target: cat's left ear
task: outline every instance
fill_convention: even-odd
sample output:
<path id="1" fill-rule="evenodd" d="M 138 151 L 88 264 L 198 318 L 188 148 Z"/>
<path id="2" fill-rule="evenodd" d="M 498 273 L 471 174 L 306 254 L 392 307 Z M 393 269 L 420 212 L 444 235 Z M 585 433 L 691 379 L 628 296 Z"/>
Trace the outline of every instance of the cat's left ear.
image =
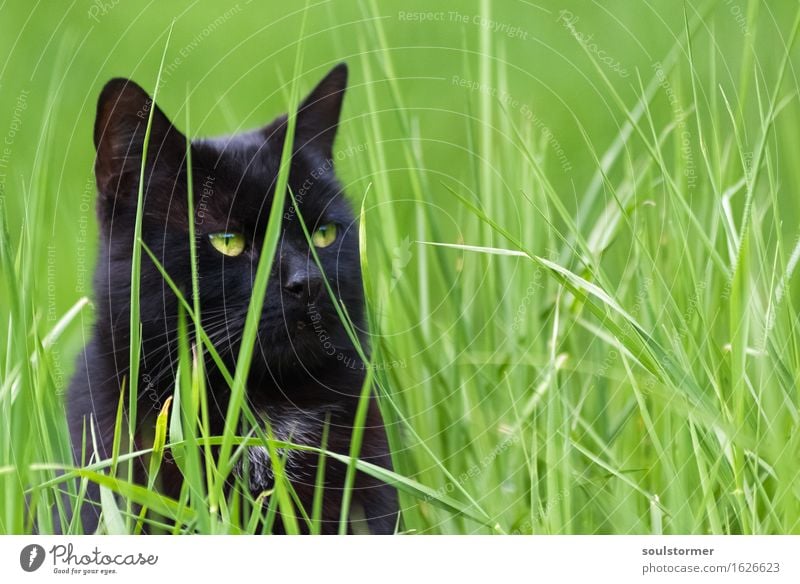
<path id="1" fill-rule="evenodd" d="M 148 147 L 147 162 L 148 170 L 145 175 L 151 188 L 158 183 L 166 186 L 159 191 L 169 195 L 181 172 L 186 150 L 186 139 L 173 125 L 145 90 L 131 80 L 118 78 L 108 82 L 101 92 L 98 102 L 94 133 L 94 142 L 97 152 L 95 167 L 96 180 L 101 197 L 99 203 L 101 211 L 111 211 L 117 203 L 121 205 L 135 203 L 144 152 L 144 143 L 148 119 L 152 110 L 152 124 Z"/>
<path id="2" fill-rule="evenodd" d="M 346 63 L 341 63 L 333 68 L 319 83 L 301 103 L 298 110 L 295 134 L 295 150 L 299 151 L 308 148 L 316 150 L 327 159 L 332 159 L 332 149 L 337 130 L 348 77 L 348 71 Z"/>

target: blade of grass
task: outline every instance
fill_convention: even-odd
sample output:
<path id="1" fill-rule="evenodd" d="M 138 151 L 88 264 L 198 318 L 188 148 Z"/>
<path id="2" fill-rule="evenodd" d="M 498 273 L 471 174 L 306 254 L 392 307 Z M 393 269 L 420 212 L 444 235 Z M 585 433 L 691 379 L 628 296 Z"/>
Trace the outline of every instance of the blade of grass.
<path id="1" fill-rule="evenodd" d="M 236 363 L 236 369 L 225 419 L 224 435 L 226 438 L 220 448 L 218 459 L 219 468 L 227 467 L 232 447 L 232 440 L 239 423 L 239 418 L 245 393 L 245 386 L 249 372 L 268 281 L 282 226 L 282 219 L 294 144 L 294 138 L 297 114 L 299 85 L 298 81 L 303 61 L 303 42 L 307 13 L 307 4 L 303 13 L 295 61 L 290 102 L 287 115 L 286 132 L 268 220 L 242 336 L 241 348 Z M 225 477 L 219 476 L 215 486 L 217 499 L 221 498 Z"/>
<path id="2" fill-rule="evenodd" d="M 152 106 L 149 111 L 142 148 L 142 161 L 140 169 L 134 228 L 133 245 L 131 260 L 129 328 L 130 334 L 129 359 L 128 448 L 134 450 L 137 416 L 139 371 L 141 346 L 140 290 L 141 258 L 141 247 L 138 243 L 142 238 L 142 225 L 147 159 L 153 119 L 156 108 Z M 156 103 L 167 53 L 174 26 L 174 20 L 170 26 L 162 54 L 152 98 L 152 104 Z M 128 467 L 128 480 L 133 481 L 133 465 Z"/>

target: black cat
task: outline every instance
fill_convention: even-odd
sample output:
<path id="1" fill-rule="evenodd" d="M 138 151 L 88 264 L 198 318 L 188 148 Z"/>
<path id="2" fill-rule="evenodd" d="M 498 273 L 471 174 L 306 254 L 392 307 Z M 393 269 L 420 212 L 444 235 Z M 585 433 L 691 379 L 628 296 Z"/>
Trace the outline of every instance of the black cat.
<path id="1" fill-rule="evenodd" d="M 92 455 L 89 419 L 93 418 L 99 459 L 110 458 L 121 388 L 128 373 L 131 265 L 138 189 L 149 108 L 154 108 L 146 166 L 141 237 L 191 303 L 191 273 L 188 220 L 186 141 L 143 89 L 127 79 L 114 79 L 105 86 L 99 98 L 95 128 L 97 204 L 101 243 L 94 281 L 97 316 L 93 337 L 81 356 L 69 391 L 68 414 L 75 459 L 80 463 L 83 443 Z M 246 390 L 251 409 L 269 422 L 277 438 L 319 447 L 325 421 L 329 420 L 328 449 L 347 455 L 355 411 L 366 370 L 339 320 L 290 199 L 287 194 L 282 229 L 269 280 Z M 287 123 L 285 114 L 266 127 L 229 137 L 193 141 L 191 147 L 200 302 L 203 326 L 228 368 L 233 372 L 274 192 Z M 299 106 L 289 181 L 331 287 L 343 303 L 366 348 L 357 225 L 332 168 L 332 149 L 347 81 L 347 68 L 343 63 L 332 70 Z M 154 415 L 173 391 L 177 345 L 178 300 L 148 256 L 142 254 L 140 300 L 142 340 L 138 395 L 137 438 L 152 430 Z M 350 521 L 366 520 L 371 533 L 393 533 L 397 518 L 396 490 L 363 474 L 357 475 Z M 294 451 L 287 456 L 286 471 L 306 511 L 311 512 L 318 456 Z M 370 403 L 360 457 L 386 468 L 392 468 L 386 438 L 377 403 Z M 327 459 L 321 532 L 337 532 L 345 466 Z M 230 390 L 219 372 L 207 358 L 207 383 L 213 435 L 221 435 Z M 267 449 L 249 449 L 250 489 L 256 493 L 270 488 L 273 478 Z M 85 532 L 97 529 L 99 491 L 93 484 L 80 514 Z M 162 492 L 177 498 L 182 480 L 175 463 L 165 462 L 160 478 Z M 284 529 L 279 517 L 275 529 Z"/>

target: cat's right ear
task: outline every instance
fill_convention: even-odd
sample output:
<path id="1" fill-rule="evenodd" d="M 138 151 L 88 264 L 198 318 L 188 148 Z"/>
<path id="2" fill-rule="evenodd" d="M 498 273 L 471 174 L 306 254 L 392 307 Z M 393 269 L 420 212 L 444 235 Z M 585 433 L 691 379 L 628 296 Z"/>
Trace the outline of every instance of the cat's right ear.
<path id="1" fill-rule="evenodd" d="M 96 182 L 101 196 L 100 203 L 122 203 L 136 200 L 142 163 L 144 141 L 150 110 L 154 108 L 148 151 L 146 176 L 149 184 L 170 182 L 174 184 L 180 174 L 186 148 L 185 139 L 142 88 L 128 79 L 118 78 L 108 82 L 101 92 L 98 102 L 94 131 L 94 142 L 97 153 L 95 167 Z"/>

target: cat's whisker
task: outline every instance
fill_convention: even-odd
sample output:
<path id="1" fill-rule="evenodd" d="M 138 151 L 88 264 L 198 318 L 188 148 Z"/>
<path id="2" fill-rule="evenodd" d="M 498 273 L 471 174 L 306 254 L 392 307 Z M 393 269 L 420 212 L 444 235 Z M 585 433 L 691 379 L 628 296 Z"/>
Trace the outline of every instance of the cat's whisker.
<path id="1" fill-rule="evenodd" d="M 162 380 L 167 373 L 173 373 L 175 368 L 173 360 L 178 349 L 173 343 L 167 342 L 155 351 L 158 352 L 168 347 L 168 352 L 151 369 L 157 372 L 151 378 L 151 383 L 156 384 Z M 206 334 L 216 349 L 219 341 L 225 339 L 224 335 L 230 326 L 226 319 L 221 320 L 208 327 L 204 328 Z M 205 360 L 210 359 L 210 355 L 206 355 Z M 219 349 L 216 350 L 219 354 Z"/>

